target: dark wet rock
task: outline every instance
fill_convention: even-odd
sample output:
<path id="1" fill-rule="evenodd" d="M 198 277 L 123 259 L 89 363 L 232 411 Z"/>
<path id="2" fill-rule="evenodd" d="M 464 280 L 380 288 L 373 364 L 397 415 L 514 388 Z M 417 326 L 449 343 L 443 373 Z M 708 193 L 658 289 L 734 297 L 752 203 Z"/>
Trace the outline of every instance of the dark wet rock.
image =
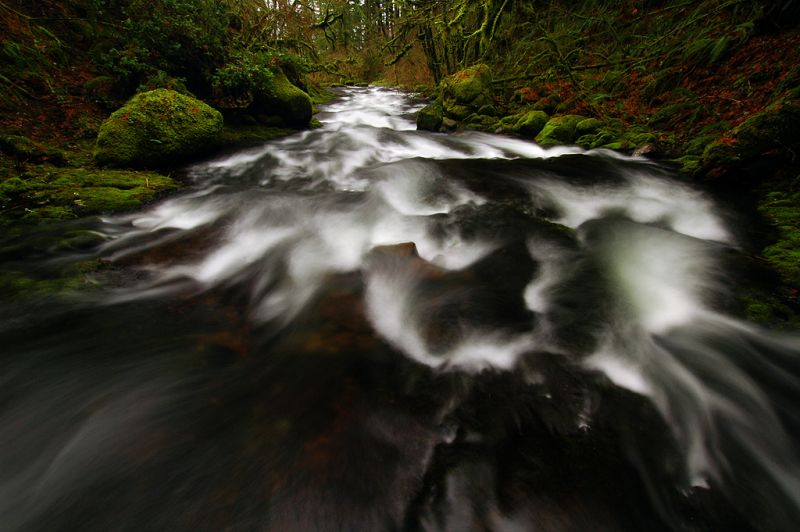
<path id="1" fill-rule="evenodd" d="M 480 64 L 465 69 L 443 79 L 437 89 L 438 95 L 435 101 L 419 112 L 417 119 L 418 129 L 436 131 L 440 129 L 449 130 L 456 129 L 459 121 L 464 121 L 473 115 L 480 118 L 471 120 L 470 127 L 488 131 L 496 128 L 496 121 L 495 117 L 497 110 L 494 105 L 494 96 L 491 71 L 488 66 Z"/>
<path id="2" fill-rule="evenodd" d="M 633 155 L 639 157 L 655 158 L 661 155 L 659 148 L 654 144 L 648 144 L 650 143 L 642 145 L 634 150 Z"/>

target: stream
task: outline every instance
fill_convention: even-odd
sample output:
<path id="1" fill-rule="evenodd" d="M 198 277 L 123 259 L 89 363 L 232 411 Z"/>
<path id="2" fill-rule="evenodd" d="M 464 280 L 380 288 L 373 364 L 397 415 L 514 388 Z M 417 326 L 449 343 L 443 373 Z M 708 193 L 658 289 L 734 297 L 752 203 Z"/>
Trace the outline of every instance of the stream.
<path id="1" fill-rule="evenodd" d="M 104 267 L 86 272 L 76 290 L 0 299 L 0 531 L 367 531 L 376 530 L 525 531 L 792 530 L 800 518 L 800 335 L 770 331 L 736 317 L 742 283 L 735 265 L 742 250 L 741 217 L 654 162 L 606 151 L 563 147 L 545 149 L 527 141 L 476 132 L 445 134 L 416 131 L 415 114 L 424 103 L 402 92 L 375 87 L 345 89 L 317 115 L 322 127 L 191 165 L 186 189 L 139 212 L 80 220 L 0 237 L 3 262 L 25 271 L 60 272 L 100 259 Z M 90 244 L 70 247 L 36 246 L 51 234 L 90 234 Z"/>

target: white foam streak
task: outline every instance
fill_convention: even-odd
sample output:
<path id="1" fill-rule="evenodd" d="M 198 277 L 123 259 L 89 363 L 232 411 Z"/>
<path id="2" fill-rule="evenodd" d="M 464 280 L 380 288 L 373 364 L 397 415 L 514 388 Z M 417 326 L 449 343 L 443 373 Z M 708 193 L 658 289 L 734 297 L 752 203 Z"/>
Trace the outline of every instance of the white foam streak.
<path id="1" fill-rule="evenodd" d="M 605 217 L 611 214 L 621 214 L 638 223 L 664 225 L 677 232 L 700 239 L 730 244 L 733 240 L 730 233 L 716 214 L 711 201 L 699 192 L 690 189 L 676 182 L 643 174 L 625 173 L 623 184 L 578 186 L 555 180 L 538 180 L 530 185 L 535 203 L 557 206 L 560 214 L 556 221 L 575 229 L 587 221 Z"/>
<path id="2" fill-rule="evenodd" d="M 445 350 L 434 351 L 424 337 L 423 330 L 427 324 L 425 315 L 418 312 L 422 305 L 418 298 L 419 277 L 399 263 L 391 261 L 382 261 L 381 267 L 368 271 L 365 298 L 368 319 L 377 332 L 397 349 L 418 362 L 434 368 L 472 372 L 490 368 L 509 370 L 515 366 L 519 357 L 532 348 L 532 337 L 528 334 L 512 336 L 489 331 L 472 331 L 462 336 Z"/>

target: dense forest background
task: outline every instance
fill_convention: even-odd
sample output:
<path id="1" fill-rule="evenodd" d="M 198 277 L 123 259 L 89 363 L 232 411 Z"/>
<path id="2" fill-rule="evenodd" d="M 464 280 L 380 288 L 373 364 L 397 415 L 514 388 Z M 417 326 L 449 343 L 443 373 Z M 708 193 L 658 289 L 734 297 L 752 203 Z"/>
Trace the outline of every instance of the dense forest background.
<path id="1" fill-rule="evenodd" d="M 0 3 L 0 19 L 5 30 L 0 40 L 2 104 L 5 126 L 14 113 L 20 121 L 30 114 L 31 102 L 50 114 L 45 122 L 60 131 L 90 135 L 97 126 L 87 105 L 111 111 L 137 91 L 158 87 L 182 88 L 205 100 L 246 100 L 253 92 L 270 88 L 271 66 L 281 65 L 295 84 L 307 89 L 303 76 L 316 83 L 379 82 L 421 90 L 470 65 L 484 62 L 494 69 L 496 86 L 509 100 L 534 101 L 548 97 L 559 110 L 618 116 L 635 123 L 638 116 L 661 111 L 660 124 L 681 123 L 683 127 L 723 120 L 735 124 L 743 111 L 763 107 L 771 97 L 796 85 L 799 76 L 795 50 L 800 42 L 793 30 L 800 19 L 800 9 L 794 1 L 630 1 L 542 2 L 527 0 L 446 1 L 442 0 L 81 0 L 28 2 L 4 0 Z M 678 102 L 682 109 L 662 109 Z M 27 127 L 43 123 L 37 117 Z"/>
<path id="2" fill-rule="evenodd" d="M 30 2 L 3 0 L 0 4 L 0 19 L 5 30 L 0 40 L 2 103 L 4 114 L 28 111 L 30 101 L 57 106 L 62 115 L 48 117 L 69 130 L 92 129 L 74 114 L 89 103 L 112 110 L 136 91 L 163 86 L 184 88 L 202 99 L 240 99 L 270 83 L 270 66 L 281 65 L 305 88 L 303 75 L 317 83 L 377 82 L 415 89 L 430 88 L 446 76 L 479 62 L 491 65 L 498 89 L 525 101 L 544 95 L 562 104 L 561 110 L 587 109 L 599 115 L 649 112 L 675 99 L 698 104 L 677 114 L 689 114 L 692 122 L 711 117 L 735 121 L 737 111 L 762 105 L 769 97 L 795 85 L 799 76 L 795 53 L 798 42 L 793 31 L 800 19 L 800 8 L 792 1 L 629 1 L 541 2 L 533 0 L 306 0 L 79 0 Z"/>

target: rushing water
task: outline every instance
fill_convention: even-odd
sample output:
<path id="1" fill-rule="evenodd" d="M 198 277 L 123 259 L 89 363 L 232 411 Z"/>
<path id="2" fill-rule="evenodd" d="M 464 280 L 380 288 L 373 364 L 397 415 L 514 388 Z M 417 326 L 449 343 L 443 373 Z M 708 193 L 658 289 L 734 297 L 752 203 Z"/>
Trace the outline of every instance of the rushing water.
<path id="1" fill-rule="evenodd" d="M 185 192 L 134 214 L 88 220 L 3 238 L 5 264 L 39 273 L 66 271 L 82 261 L 101 259 L 107 266 L 84 276 L 82 288 L 62 296 L 5 298 L 0 306 L 0 530 L 53 530 L 503 530 L 790 530 L 800 518 L 799 410 L 800 336 L 768 332 L 729 313 L 741 282 L 730 267 L 738 252 L 735 216 L 653 163 L 606 152 L 565 148 L 543 149 L 530 142 L 472 132 L 446 135 L 415 131 L 414 114 L 420 106 L 398 91 L 350 88 L 318 115 L 323 127 L 195 165 L 187 170 L 191 185 Z M 103 242 L 81 248 L 48 247 L 44 232 L 94 235 Z"/>

